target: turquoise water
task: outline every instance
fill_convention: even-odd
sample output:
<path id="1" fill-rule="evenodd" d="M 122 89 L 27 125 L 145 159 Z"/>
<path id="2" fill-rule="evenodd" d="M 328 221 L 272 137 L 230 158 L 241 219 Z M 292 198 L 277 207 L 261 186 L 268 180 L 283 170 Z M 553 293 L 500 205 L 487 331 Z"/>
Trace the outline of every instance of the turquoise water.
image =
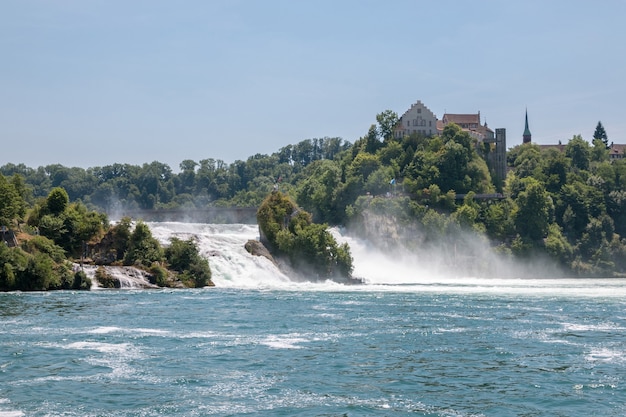
<path id="1" fill-rule="evenodd" d="M 0 294 L 0 416 L 542 416 L 626 416 L 626 284 L 622 281 L 511 281 L 457 280 L 454 284 L 380 285 L 349 288 L 326 286 L 285 289 L 220 288 L 196 290 L 131 290 Z"/>

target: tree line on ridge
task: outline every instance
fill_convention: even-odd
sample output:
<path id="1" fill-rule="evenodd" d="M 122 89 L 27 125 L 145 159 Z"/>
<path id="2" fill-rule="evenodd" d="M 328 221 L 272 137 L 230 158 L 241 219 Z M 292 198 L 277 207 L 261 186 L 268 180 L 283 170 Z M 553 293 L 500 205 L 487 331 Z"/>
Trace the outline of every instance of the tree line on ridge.
<path id="1" fill-rule="evenodd" d="M 209 158 L 198 161 L 188 160 L 181 162 L 177 174 L 167 165 L 156 161 L 141 165 L 117 164 L 86 169 L 56 165 L 35 168 L 12 164 L 0 166 L 3 187 L 13 189 L 8 195 L 21 195 L 23 202 L 9 217 L 0 210 L 4 224 L 26 219 L 26 207 L 33 207 L 57 186 L 67 191 L 70 201 L 80 202 L 88 210 L 112 212 L 119 208 L 134 209 L 200 208 L 210 205 L 256 207 L 277 187 L 313 216 L 317 223 L 349 226 L 371 212 L 383 213 L 403 223 L 419 225 L 420 242 L 427 242 L 462 231 L 486 239 L 494 250 L 517 259 L 531 259 L 538 254 L 548 257 L 568 274 L 584 276 L 616 276 L 626 273 L 626 161 L 610 160 L 605 138 L 598 138 L 589 143 L 578 135 L 569 140 L 562 150 L 541 148 L 534 144 L 519 145 L 509 150 L 507 156 L 508 173 L 506 178 L 496 178 L 487 162 L 491 146 L 480 143 L 456 125 L 447 125 L 440 136 L 426 137 L 418 133 L 395 139 L 393 129 L 398 119 L 394 112 L 386 111 L 379 114 L 365 135 L 352 143 L 336 138 L 309 139 L 282 148 L 271 154 L 258 154 L 230 164 Z M 481 200 L 475 195 L 501 193 L 499 199 Z"/>

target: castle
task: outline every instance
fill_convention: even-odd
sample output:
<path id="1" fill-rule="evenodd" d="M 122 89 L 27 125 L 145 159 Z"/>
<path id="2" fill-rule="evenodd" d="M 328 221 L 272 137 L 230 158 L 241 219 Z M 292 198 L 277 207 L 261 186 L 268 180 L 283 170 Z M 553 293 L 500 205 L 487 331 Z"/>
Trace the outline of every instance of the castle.
<path id="1" fill-rule="evenodd" d="M 414 135 L 430 136 L 442 134 L 444 127 L 451 123 L 455 123 L 477 141 L 477 146 L 483 155 L 496 178 L 503 181 L 506 177 L 507 172 L 506 151 L 506 129 L 498 128 L 493 131 L 486 122 L 482 123 L 480 112 L 469 114 L 459 114 L 445 113 L 441 120 L 426 106 L 419 99 L 400 117 L 394 131 L 394 138 L 399 139 L 405 136 Z M 626 144 L 617 144 L 611 143 L 609 147 L 609 158 L 612 161 L 626 158 Z M 532 143 L 532 135 L 529 128 L 528 111 L 525 111 L 525 125 L 522 137 L 522 144 Z M 565 146 L 559 141 L 559 145 L 538 145 L 542 149 L 552 148 L 564 152 Z"/>
<path id="2" fill-rule="evenodd" d="M 498 179 L 504 180 L 507 172 L 506 161 L 506 129 L 498 128 L 494 131 L 488 127 L 487 123 L 482 124 L 480 118 L 480 112 L 473 114 L 455 114 L 445 113 L 442 119 L 438 120 L 436 115 L 418 99 L 399 119 L 394 132 L 394 137 L 398 139 L 413 134 L 419 134 L 425 136 L 440 135 L 447 124 L 455 123 L 477 140 L 477 145 L 486 144 L 481 150 L 487 150 L 485 157 L 489 165 Z"/>

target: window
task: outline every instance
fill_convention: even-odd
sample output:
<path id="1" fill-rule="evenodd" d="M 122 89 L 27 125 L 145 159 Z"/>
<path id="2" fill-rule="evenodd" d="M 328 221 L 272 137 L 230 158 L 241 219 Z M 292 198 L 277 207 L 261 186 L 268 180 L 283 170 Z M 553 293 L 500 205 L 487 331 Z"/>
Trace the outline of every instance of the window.
<path id="1" fill-rule="evenodd" d="M 421 114 L 421 108 L 418 108 L 417 111 L 418 114 Z"/>
<path id="2" fill-rule="evenodd" d="M 432 122 L 433 121 L 429 120 L 429 127 L 432 127 Z"/>

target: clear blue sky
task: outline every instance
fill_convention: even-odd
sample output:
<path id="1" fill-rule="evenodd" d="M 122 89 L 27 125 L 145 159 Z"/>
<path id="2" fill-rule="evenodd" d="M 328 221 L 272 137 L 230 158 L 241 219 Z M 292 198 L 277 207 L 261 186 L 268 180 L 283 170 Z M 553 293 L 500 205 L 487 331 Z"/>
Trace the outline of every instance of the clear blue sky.
<path id="1" fill-rule="evenodd" d="M 471 113 L 479 110 L 491 128 L 506 127 L 508 148 L 521 143 L 526 107 L 535 143 L 567 142 L 575 133 L 590 141 L 597 122 L 601 119 L 611 141 L 626 144 L 626 1 L 532 0 L 519 1 L 489 0 L 470 1 L 370 0 L 261 1 L 215 0 L 164 1 L 158 0 L 60 0 L 56 1 L 2 0 L 0 18 L 0 163 L 22 163 L 32 167 L 57 163 L 88 168 L 116 163 L 144 164 L 155 160 L 169 164 L 176 172 L 181 160 L 221 159 L 229 163 L 259 153 L 269 154 L 286 145 L 317 137 L 340 137 L 351 142 L 366 134 L 377 113 L 389 109 L 401 114 L 419 99 L 441 119 L 444 113 Z"/>

